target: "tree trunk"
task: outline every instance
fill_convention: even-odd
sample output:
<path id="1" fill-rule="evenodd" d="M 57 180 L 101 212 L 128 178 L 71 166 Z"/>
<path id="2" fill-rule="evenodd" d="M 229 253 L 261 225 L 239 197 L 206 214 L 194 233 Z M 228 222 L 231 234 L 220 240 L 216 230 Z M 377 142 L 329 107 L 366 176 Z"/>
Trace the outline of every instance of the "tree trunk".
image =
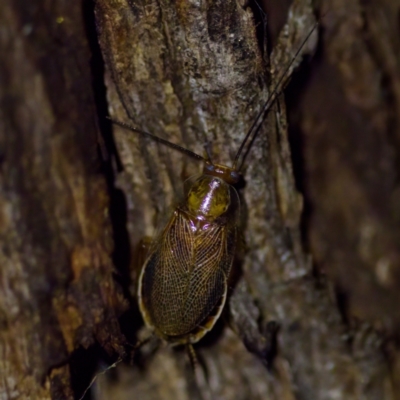
<path id="1" fill-rule="evenodd" d="M 5 1 L 0 4 L 0 102 L 1 183 L 0 210 L 1 259 L 0 280 L 0 398 L 5 399 L 48 399 L 74 398 L 70 381 L 73 371 L 70 367 L 71 354 L 78 348 L 89 348 L 96 341 L 108 351 L 122 350 L 123 338 L 120 333 L 117 315 L 124 306 L 124 301 L 113 280 L 113 236 L 109 215 L 110 199 L 108 186 L 99 156 L 97 141 L 96 111 L 91 81 L 90 51 L 83 21 L 82 4 L 67 5 L 62 2 L 27 4 L 23 2 Z M 79 374 L 86 374 L 84 367 Z"/>
<path id="2" fill-rule="evenodd" d="M 106 114 L 202 154 L 208 142 L 213 162 L 230 165 L 245 135 L 275 87 L 281 92 L 280 78 L 298 49 L 302 48 L 287 76 L 290 83 L 266 115 L 243 163 L 244 186 L 240 189 L 242 246 L 237 256 L 231 290 L 224 315 L 216 326 L 195 348 L 201 362 L 194 375 L 183 349 L 151 342 L 136 352 L 133 366 L 122 364 L 98 378 L 90 393 L 96 399 L 400 399 L 399 312 L 396 307 L 400 300 L 399 239 L 400 208 L 398 178 L 400 79 L 397 4 L 324 1 L 313 11 L 310 1 L 268 2 L 262 11 L 260 3 L 234 1 L 182 2 L 109 0 L 67 4 L 59 1 L 29 5 L 9 0 L 0 5 L 1 193 L 0 390 L 1 398 L 80 398 L 99 362 L 126 356 L 144 332 L 135 299 L 140 240 L 153 235 L 180 199 L 184 178 L 202 171 L 201 163 L 125 129 L 109 125 Z M 314 12 L 321 16 L 319 27 L 302 46 L 315 23 Z M 291 72 L 304 59 L 295 75 L 289 79 Z"/>

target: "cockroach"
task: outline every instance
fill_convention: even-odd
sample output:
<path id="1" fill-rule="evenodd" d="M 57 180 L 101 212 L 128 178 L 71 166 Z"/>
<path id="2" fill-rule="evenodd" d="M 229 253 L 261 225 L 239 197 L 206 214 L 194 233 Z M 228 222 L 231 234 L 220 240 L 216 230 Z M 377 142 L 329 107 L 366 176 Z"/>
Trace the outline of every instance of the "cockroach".
<path id="1" fill-rule="evenodd" d="M 204 157 L 195 153 L 188 149 L 126 123 L 106 117 L 115 124 L 174 149 L 204 163 L 203 173 L 190 178 L 184 182 L 185 194 L 184 201 L 176 207 L 166 225 L 152 242 L 139 276 L 138 285 L 138 299 L 140 311 L 147 326 L 160 338 L 168 343 L 186 345 L 192 364 L 196 364 L 196 356 L 192 345 L 197 342 L 212 329 L 220 316 L 226 302 L 228 290 L 228 280 L 235 255 L 239 230 L 238 221 L 240 213 L 240 204 L 239 197 L 234 186 L 242 179 L 240 169 L 243 161 L 240 157 L 250 149 L 244 150 L 247 142 L 252 143 L 258 131 L 262 118 L 274 103 L 283 85 L 287 74 L 305 44 L 318 26 L 318 21 L 310 31 L 286 67 L 244 138 L 236 154 L 231 167 L 211 162 L 211 156 Z M 97 374 L 86 389 L 80 399 L 84 397 L 99 375 Z M 121 356 L 116 362 L 107 368 L 101 374 L 114 367 L 122 361 Z M 150 338 L 146 338 L 143 342 L 136 343 L 135 350 Z"/>
<path id="2" fill-rule="evenodd" d="M 184 184 L 185 190 L 184 200 L 175 209 L 166 225 L 152 242 L 138 280 L 138 299 L 140 311 L 147 326 L 160 338 L 172 344 L 182 344 L 188 346 L 189 354 L 194 355 L 192 346 L 211 330 L 220 316 L 226 302 L 228 289 L 228 281 L 237 246 L 240 205 L 239 198 L 234 186 L 241 180 L 240 167 L 242 162 L 241 157 L 249 139 L 257 134 L 261 119 L 275 101 L 288 71 L 304 45 L 318 25 L 317 22 L 285 69 L 268 99 L 263 106 L 243 140 L 236 154 L 232 166 L 221 165 L 212 162 L 210 157 L 204 157 L 178 145 L 125 123 L 109 118 L 114 123 L 181 152 L 204 163 L 203 174 L 188 179 Z"/>

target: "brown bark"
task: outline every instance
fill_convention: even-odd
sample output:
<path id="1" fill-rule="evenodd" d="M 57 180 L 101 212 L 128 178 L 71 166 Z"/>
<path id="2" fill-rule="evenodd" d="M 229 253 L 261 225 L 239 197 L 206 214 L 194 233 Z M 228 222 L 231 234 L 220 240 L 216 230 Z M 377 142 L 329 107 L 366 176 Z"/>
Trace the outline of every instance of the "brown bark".
<path id="1" fill-rule="evenodd" d="M 108 214 L 109 202 L 108 189 L 98 156 L 96 117 L 91 84 L 90 54 L 83 23 L 81 4 L 67 5 L 63 2 L 27 4 L 23 2 L 7 1 L 0 4 L 0 114 L 1 169 L 0 222 L 1 249 L 0 254 L 0 398 L 5 399 L 22 399 L 73 398 L 68 361 L 72 352 L 80 346 L 87 348 L 96 341 L 109 350 L 117 347 L 120 336 L 116 313 L 120 300 L 112 276 L 113 269 L 111 255 L 113 250 L 112 231 Z"/>
<path id="2" fill-rule="evenodd" d="M 392 306 L 400 303 L 400 204 L 399 191 L 400 97 L 400 62 L 399 58 L 400 42 L 398 35 L 398 3 L 388 1 L 383 3 L 375 1 L 365 4 L 356 2 L 343 13 L 340 2 L 333 1 L 323 7 L 329 10 L 323 21 L 324 31 L 321 47 L 321 53 L 315 63 L 304 91 L 298 100 L 300 132 L 303 143 L 303 174 L 302 181 L 308 209 L 307 232 L 310 250 L 319 269 L 325 271 L 335 283 L 341 295 L 347 314 L 371 321 L 399 339 L 400 325 L 400 311 Z"/>
<path id="3" fill-rule="evenodd" d="M 267 349 L 263 332 L 268 320 L 277 320 L 280 327 L 278 336 L 279 352 L 274 364 L 274 382 L 254 359 L 248 359 L 243 348 L 227 330 L 215 344 L 198 349 L 215 384 L 213 395 L 225 398 L 263 398 L 268 392 L 271 398 L 297 397 L 304 398 L 330 398 L 335 391 L 337 398 L 392 398 L 388 389 L 389 369 L 382 351 L 380 335 L 364 327 L 346 326 L 324 281 L 317 281 L 311 272 L 311 264 L 302 250 L 299 228 L 301 202 L 294 186 L 283 105 L 279 115 L 270 114 L 251 151 L 245 166 L 246 187 L 242 193 L 244 199 L 246 250 L 242 266 L 243 276 L 229 302 L 231 323 L 239 336 L 254 353 L 262 357 Z M 269 76 L 257 45 L 253 17 L 249 7 L 230 1 L 218 7 L 181 3 L 175 6 L 165 3 L 137 2 L 133 4 L 118 2 L 98 2 L 97 17 L 101 31 L 100 40 L 109 70 L 108 87 L 113 116 L 184 145 L 201 153 L 203 142 L 212 141 L 213 151 L 219 162 L 228 163 L 267 94 L 268 81 L 273 88 L 278 73 L 288 61 L 288 53 L 295 51 L 313 25 L 307 3 L 298 2 L 292 5 L 295 14 L 288 20 L 289 38 L 285 41 L 285 32 L 279 36 L 270 62 L 276 74 Z M 120 181 L 133 212 L 130 217 L 130 235 L 133 246 L 143 234 L 151 233 L 154 221 L 165 205 L 173 203 L 179 189 L 177 178 L 193 167 L 179 155 L 116 128 L 116 138 L 125 167 L 125 177 Z M 159 398 L 179 396 L 161 393 L 179 382 L 171 365 L 171 361 L 155 359 L 148 367 L 147 384 L 152 388 L 146 393 L 143 382 L 131 384 L 132 394 L 140 390 L 141 398 L 154 396 L 154 386 L 158 387 Z M 299 15 L 309 22 L 299 24 Z M 321 25 L 330 21 L 328 15 Z M 252 378 L 246 377 L 247 367 Z"/>
<path id="4" fill-rule="evenodd" d="M 92 5 L 56 2 L 30 6 L 9 1 L 0 6 L 0 42 L 1 156 L 0 351 L 0 394 L 5 398 L 70 398 L 81 395 L 86 362 L 97 353 L 86 349 L 96 342 L 110 354 L 123 354 L 124 333 L 133 345 L 142 322 L 134 305 L 137 257 L 134 250 L 143 237 L 151 234 L 180 196 L 183 177 L 200 172 L 202 166 L 179 153 L 114 126 L 116 153 L 104 163 L 100 162 L 92 79 L 98 76 L 88 62 L 98 39 L 106 65 L 105 78 L 109 114 L 202 154 L 205 142 L 211 142 L 214 161 L 229 165 L 244 136 L 286 66 L 314 24 L 310 1 L 269 2 L 265 16 L 256 4 L 231 0 L 220 2 L 97 0 L 95 7 L 98 37 L 88 37 Z M 141 367 L 119 365 L 114 381 L 107 375 L 98 378 L 92 396 L 101 399 L 209 399 L 400 399 L 399 358 L 395 340 L 400 333 L 398 256 L 399 216 L 398 186 L 399 112 L 398 24 L 396 5 L 331 1 L 321 4 L 321 27 L 302 49 L 302 54 L 315 54 L 310 64 L 306 62 L 265 119 L 242 168 L 246 185 L 241 189 L 243 245 L 236 267 L 238 277 L 227 305 L 225 319 L 195 347 L 202 363 L 194 378 L 183 349 L 148 346 L 142 348 Z M 107 186 L 103 165 L 115 167 L 114 188 Z M 126 211 L 112 201 L 122 190 L 126 200 Z M 113 278 L 113 270 L 122 278 L 126 301 Z M 99 81 L 93 80 L 98 100 L 105 102 Z M 132 311 L 116 322 L 129 299 Z M 122 220 L 129 232 L 129 244 L 124 242 L 124 229 L 117 224 Z M 106 143 L 99 147 L 113 153 L 105 125 Z M 266 33 L 263 16 L 273 21 Z M 290 135 L 286 115 L 286 103 L 289 107 Z M 112 233 L 109 208 L 115 228 Z"/>

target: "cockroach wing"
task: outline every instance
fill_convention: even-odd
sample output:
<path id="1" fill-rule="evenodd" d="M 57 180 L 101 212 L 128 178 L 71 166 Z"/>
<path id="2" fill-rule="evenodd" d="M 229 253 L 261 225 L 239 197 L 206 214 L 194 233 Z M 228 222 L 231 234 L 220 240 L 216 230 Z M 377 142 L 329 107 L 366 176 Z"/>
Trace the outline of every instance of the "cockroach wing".
<path id="1" fill-rule="evenodd" d="M 237 231 L 236 220 L 232 218 L 223 223 L 213 223 L 198 225 L 198 220 L 177 208 L 165 229 L 157 239 L 142 270 L 139 285 L 139 303 L 147 324 L 153 327 L 158 335 L 169 341 L 174 341 L 182 343 L 196 341 L 207 332 L 203 332 L 196 340 L 190 335 L 206 324 L 209 317 L 215 314 L 215 308 L 222 308 L 225 301 L 227 289 L 227 280 L 233 260 L 235 251 Z"/>

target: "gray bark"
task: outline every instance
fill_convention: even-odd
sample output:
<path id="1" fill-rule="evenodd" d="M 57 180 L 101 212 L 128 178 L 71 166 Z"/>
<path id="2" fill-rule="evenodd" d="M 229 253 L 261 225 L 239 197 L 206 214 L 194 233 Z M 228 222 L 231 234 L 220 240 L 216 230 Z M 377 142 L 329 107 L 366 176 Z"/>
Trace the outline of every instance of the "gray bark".
<path id="1" fill-rule="evenodd" d="M 287 65 L 315 22 L 310 1 L 268 2 L 265 16 L 256 4 L 230 0 L 222 2 L 96 0 L 96 4 L 55 2 L 30 5 L 5 0 L 0 7 L 0 203 L 0 398 L 78 398 L 89 383 L 101 349 L 114 358 L 123 357 L 141 334 L 142 322 L 134 302 L 138 261 L 136 250 L 142 237 L 152 235 L 180 198 L 183 178 L 201 172 L 202 164 L 114 125 L 115 150 L 104 119 L 105 113 L 203 154 L 205 142 L 211 142 L 213 161 L 230 165 L 241 141 Z M 242 167 L 246 185 L 241 190 L 243 244 L 235 262 L 236 279 L 222 320 L 196 347 L 201 363 L 194 376 L 183 349 L 151 344 L 140 349 L 133 366 L 123 364 L 96 380 L 91 397 L 101 399 L 400 399 L 398 335 L 400 318 L 398 308 L 400 279 L 398 274 L 399 212 L 398 190 L 399 112 L 399 89 L 397 4 L 327 1 L 320 4 L 320 27 L 303 48 L 295 64 L 305 55 L 311 55 L 267 115 Z M 88 61 L 97 54 L 99 40 L 106 71 Z M 101 136 L 95 118 L 101 119 Z M 123 194 L 126 203 L 115 202 Z"/>

